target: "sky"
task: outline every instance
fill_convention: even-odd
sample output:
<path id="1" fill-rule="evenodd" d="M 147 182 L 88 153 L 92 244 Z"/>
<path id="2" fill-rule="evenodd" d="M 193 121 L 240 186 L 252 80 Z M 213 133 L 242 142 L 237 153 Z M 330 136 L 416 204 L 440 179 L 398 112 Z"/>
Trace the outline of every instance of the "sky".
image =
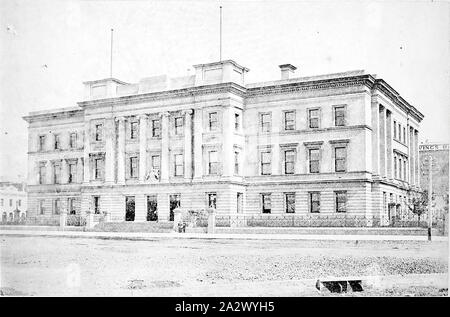
<path id="1" fill-rule="evenodd" d="M 218 1 L 211 0 L 183 1 L 139 1 L 1 0 L 0 8 L 0 180 L 17 180 L 18 176 L 26 177 L 27 151 L 27 124 L 21 117 L 32 111 L 70 107 L 83 99 L 83 81 L 109 77 L 110 59 L 110 29 L 114 28 L 113 77 L 128 82 L 137 82 L 141 78 L 163 74 L 178 76 L 193 74 L 192 65 L 219 60 L 219 6 L 223 6 L 223 59 L 231 59 L 250 69 L 246 82 L 256 82 L 279 79 L 279 64 L 291 63 L 297 67 L 296 76 L 308 76 L 359 69 L 363 69 L 384 79 L 408 101 L 425 115 L 420 132 L 420 141 L 449 142 L 450 62 L 450 4 L 445 1 Z"/>

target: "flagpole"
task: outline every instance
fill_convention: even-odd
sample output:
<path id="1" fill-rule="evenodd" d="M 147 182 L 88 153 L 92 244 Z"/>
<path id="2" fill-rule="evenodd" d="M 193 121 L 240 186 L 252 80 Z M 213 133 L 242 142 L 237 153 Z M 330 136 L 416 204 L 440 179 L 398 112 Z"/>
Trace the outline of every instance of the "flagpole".
<path id="1" fill-rule="evenodd" d="M 111 38 L 110 45 L 111 43 L 110 52 L 110 78 L 112 78 L 113 56 L 113 31 L 114 31 L 111 27 Z"/>
<path id="2" fill-rule="evenodd" d="M 220 6 L 220 56 L 219 60 L 222 61 L 222 6 Z"/>

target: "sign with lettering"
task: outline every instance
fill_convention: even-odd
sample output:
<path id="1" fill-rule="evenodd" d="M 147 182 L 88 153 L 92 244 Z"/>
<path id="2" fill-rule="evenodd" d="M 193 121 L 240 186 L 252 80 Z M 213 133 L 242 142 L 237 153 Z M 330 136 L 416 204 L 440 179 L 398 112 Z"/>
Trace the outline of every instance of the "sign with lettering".
<path id="1" fill-rule="evenodd" d="M 419 147 L 419 151 L 436 151 L 449 150 L 449 144 L 420 144 Z"/>

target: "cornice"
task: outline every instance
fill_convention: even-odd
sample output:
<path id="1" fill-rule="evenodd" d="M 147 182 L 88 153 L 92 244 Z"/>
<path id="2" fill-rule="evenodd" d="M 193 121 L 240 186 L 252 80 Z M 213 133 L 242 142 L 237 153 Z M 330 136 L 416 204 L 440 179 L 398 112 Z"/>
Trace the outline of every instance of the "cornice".
<path id="1" fill-rule="evenodd" d="M 76 109 L 78 110 L 73 110 L 63 111 L 57 110 L 46 113 L 36 114 L 32 114 L 25 116 L 21 117 L 29 123 L 35 122 L 38 121 L 46 121 L 54 119 L 62 119 L 71 118 L 76 116 L 80 116 L 80 117 L 84 115 L 84 110 L 82 109 Z"/>

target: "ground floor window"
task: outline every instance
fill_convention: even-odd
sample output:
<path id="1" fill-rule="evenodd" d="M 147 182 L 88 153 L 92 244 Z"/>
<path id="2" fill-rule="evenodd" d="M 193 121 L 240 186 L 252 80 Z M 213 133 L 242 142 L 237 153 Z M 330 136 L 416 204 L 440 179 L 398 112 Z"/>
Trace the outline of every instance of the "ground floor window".
<path id="1" fill-rule="evenodd" d="M 271 194 L 261 194 L 262 212 L 263 213 L 271 213 Z"/>
<path id="2" fill-rule="evenodd" d="M 319 213 L 320 211 L 320 192 L 310 192 L 309 195 L 309 208 L 311 213 Z"/>
<path id="3" fill-rule="evenodd" d="M 180 200 L 181 195 L 179 194 L 173 194 L 169 196 L 170 205 L 170 209 L 169 220 L 172 221 L 174 220 L 174 211 L 175 209 L 180 207 L 181 205 L 181 198 Z"/>
<path id="4" fill-rule="evenodd" d="M 285 193 L 285 212 L 288 213 L 295 213 L 295 193 Z"/>
<path id="5" fill-rule="evenodd" d="M 346 212 L 347 210 L 347 193 L 344 191 L 338 191 L 340 192 L 335 192 L 335 206 L 336 212 Z"/>
<path id="6" fill-rule="evenodd" d="M 100 212 L 100 197 L 98 196 L 94 196 L 93 199 L 93 209 L 95 214 L 99 214 Z"/>
<path id="7" fill-rule="evenodd" d="M 207 193 L 207 198 L 208 208 L 216 209 L 217 195 L 216 193 Z"/>
<path id="8" fill-rule="evenodd" d="M 241 193 L 237 193 L 237 213 L 242 213 L 243 205 L 243 194 Z"/>
<path id="9" fill-rule="evenodd" d="M 125 221 L 134 221 L 135 219 L 135 197 L 133 196 L 126 196 L 126 208 Z"/>
<path id="10" fill-rule="evenodd" d="M 44 215 L 44 200 L 39 200 L 38 203 L 38 211 L 40 215 Z"/>
<path id="11" fill-rule="evenodd" d="M 75 203 L 75 198 L 68 198 L 68 204 L 67 202 L 68 209 L 68 213 L 72 215 L 75 215 L 76 214 Z"/>
<path id="12" fill-rule="evenodd" d="M 148 195 L 147 198 L 147 221 L 156 221 L 158 220 L 157 207 L 157 196 L 155 195 Z"/>
<path id="13" fill-rule="evenodd" d="M 53 205 L 53 211 L 55 215 L 59 215 L 60 214 L 60 210 L 61 206 L 60 199 L 58 198 L 54 200 Z"/>

